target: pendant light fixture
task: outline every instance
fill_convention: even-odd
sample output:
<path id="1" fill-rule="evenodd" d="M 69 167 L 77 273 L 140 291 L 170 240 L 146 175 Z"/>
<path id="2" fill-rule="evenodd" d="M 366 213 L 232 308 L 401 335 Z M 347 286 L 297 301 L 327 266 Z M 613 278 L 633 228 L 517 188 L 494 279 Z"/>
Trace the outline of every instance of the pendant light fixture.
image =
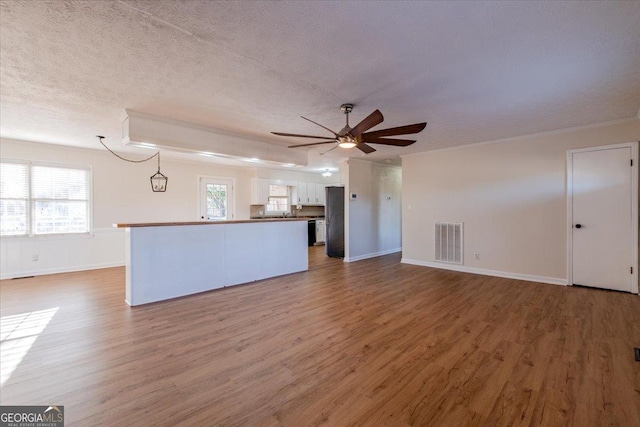
<path id="1" fill-rule="evenodd" d="M 132 163 L 142 163 L 150 160 L 155 157 L 157 157 L 158 163 L 158 169 L 156 173 L 150 177 L 151 187 L 153 192 L 166 192 L 167 185 L 168 181 L 168 177 L 161 173 L 160 168 L 160 153 L 159 151 L 153 155 L 145 159 L 139 160 L 133 160 L 125 158 L 119 155 L 106 146 L 103 141 L 104 136 L 97 136 L 99 142 L 110 152 L 115 156 L 122 160 Z"/>
<path id="2" fill-rule="evenodd" d="M 328 177 L 332 176 L 332 174 L 329 169 L 326 169 L 322 174 L 323 177 Z"/>
<path id="3" fill-rule="evenodd" d="M 158 161 L 158 169 L 156 173 L 150 177 L 151 185 L 153 192 L 165 192 L 167 187 L 168 179 L 165 175 L 161 173 L 160 168 L 160 152 L 157 153 Z"/>

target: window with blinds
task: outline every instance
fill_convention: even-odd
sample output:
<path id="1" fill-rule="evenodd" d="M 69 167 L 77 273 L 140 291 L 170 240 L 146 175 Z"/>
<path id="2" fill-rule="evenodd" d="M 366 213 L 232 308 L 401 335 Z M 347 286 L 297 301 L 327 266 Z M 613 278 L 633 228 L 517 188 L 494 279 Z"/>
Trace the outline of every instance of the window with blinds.
<path id="1" fill-rule="evenodd" d="M 29 231 L 29 168 L 28 164 L 16 163 L 8 163 L 2 162 L 0 165 L 0 235 L 4 236 L 19 235 L 26 235 Z"/>
<path id="2" fill-rule="evenodd" d="M 269 192 L 268 203 L 265 210 L 269 213 L 287 213 L 289 210 L 289 187 L 285 185 L 269 185 Z"/>
<path id="3" fill-rule="evenodd" d="M 1 175 L 0 184 L 0 214 L 1 232 L 3 236 L 85 233 L 90 231 L 90 169 L 76 166 L 53 165 L 10 161 L 1 161 L 0 166 Z"/>

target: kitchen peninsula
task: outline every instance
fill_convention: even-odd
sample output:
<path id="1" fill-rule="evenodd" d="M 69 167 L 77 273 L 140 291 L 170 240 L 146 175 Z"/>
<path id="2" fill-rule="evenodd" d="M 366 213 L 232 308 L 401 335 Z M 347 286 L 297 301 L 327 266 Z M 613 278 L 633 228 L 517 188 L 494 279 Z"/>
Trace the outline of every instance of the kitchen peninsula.
<path id="1" fill-rule="evenodd" d="M 114 227 L 124 228 L 126 233 L 126 302 L 132 306 L 155 302 L 296 272 L 308 270 L 307 233 L 307 220 L 294 218 L 201 222 L 114 224 Z"/>

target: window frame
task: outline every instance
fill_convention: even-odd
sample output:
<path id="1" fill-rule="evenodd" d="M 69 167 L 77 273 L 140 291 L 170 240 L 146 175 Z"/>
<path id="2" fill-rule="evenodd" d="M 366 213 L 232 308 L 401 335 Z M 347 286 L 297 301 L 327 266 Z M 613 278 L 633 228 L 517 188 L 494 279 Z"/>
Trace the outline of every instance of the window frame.
<path id="1" fill-rule="evenodd" d="M 41 238 L 74 236 L 83 237 L 93 235 L 93 168 L 91 165 L 43 161 L 33 161 L 11 158 L 0 158 L 0 168 L 2 164 L 17 164 L 26 165 L 27 169 L 27 188 L 28 196 L 26 200 L 27 224 L 27 228 L 26 233 L 22 234 L 6 235 L 1 235 L 2 239 L 9 238 Z M 39 167 L 45 167 L 61 169 L 68 169 L 85 171 L 87 178 L 86 184 L 87 190 L 87 199 L 72 200 L 37 198 L 33 197 L 33 178 L 32 169 L 34 166 Z M 47 233 L 34 233 L 35 225 L 34 223 L 35 219 L 34 213 L 36 201 L 48 201 L 46 200 L 61 201 L 81 201 L 86 200 L 87 207 L 86 209 L 87 231 L 77 232 L 78 231 Z M 6 198 L 9 200 L 19 200 L 14 198 Z"/>

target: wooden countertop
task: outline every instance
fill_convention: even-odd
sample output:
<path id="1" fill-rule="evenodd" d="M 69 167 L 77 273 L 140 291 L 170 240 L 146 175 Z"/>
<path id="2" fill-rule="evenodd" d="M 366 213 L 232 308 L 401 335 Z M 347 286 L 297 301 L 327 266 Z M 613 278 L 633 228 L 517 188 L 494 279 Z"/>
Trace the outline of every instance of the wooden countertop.
<path id="1" fill-rule="evenodd" d="M 176 222 L 154 223 L 133 223 L 113 224 L 113 227 L 119 228 L 142 227 L 174 226 L 204 225 L 234 224 L 249 223 L 279 222 L 292 221 L 308 221 L 308 218 L 267 218 L 263 219 L 238 220 L 218 221 L 208 221 L 186 222 Z"/>

